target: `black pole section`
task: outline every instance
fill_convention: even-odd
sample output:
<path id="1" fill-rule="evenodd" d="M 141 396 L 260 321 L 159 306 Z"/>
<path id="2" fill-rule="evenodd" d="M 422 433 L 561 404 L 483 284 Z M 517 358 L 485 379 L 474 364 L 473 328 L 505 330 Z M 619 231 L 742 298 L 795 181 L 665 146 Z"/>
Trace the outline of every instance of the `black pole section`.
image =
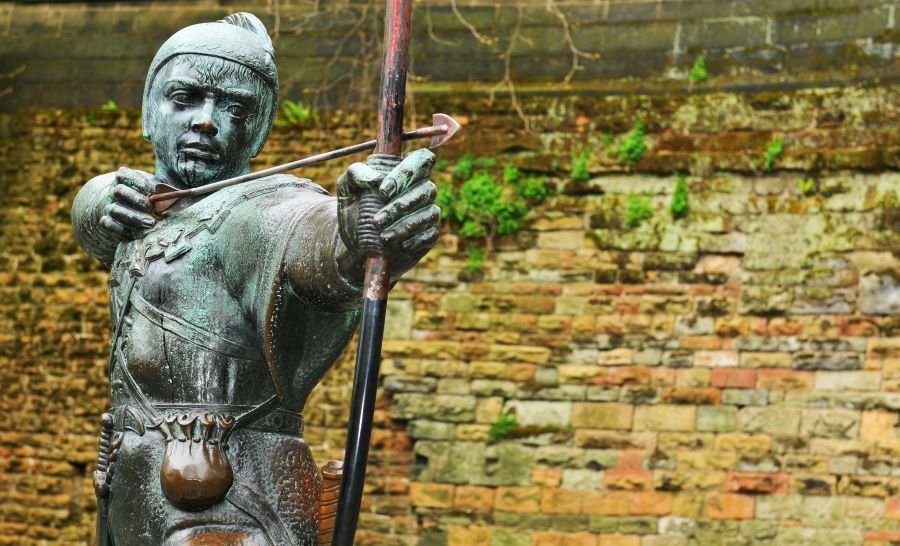
<path id="1" fill-rule="evenodd" d="M 383 254 L 380 232 L 374 225 L 372 218 L 386 203 L 378 190 L 374 189 L 361 197 L 359 216 L 358 240 L 361 251 L 367 257 L 360 334 L 345 455 L 343 478 L 341 484 L 333 546 L 353 546 L 364 485 L 378 379 L 387 297 L 390 286 L 390 264 Z M 387 0 L 385 23 L 384 53 L 375 154 L 369 158 L 368 164 L 386 174 L 399 162 L 402 146 L 403 122 L 412 0 Z"/>

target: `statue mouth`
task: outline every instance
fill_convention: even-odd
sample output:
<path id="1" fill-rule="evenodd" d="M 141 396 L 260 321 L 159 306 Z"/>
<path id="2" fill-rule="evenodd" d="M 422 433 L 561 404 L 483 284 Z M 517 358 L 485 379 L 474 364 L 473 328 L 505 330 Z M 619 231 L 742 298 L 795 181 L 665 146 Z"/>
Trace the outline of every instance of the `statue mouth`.
<path id="1" fill-rule="evenodd" d="M 189 142 L 179 146 L 178 153 L 187 159 L 197 160 L 207 162 L 213 162 L 218 161 L 220 154 L 214 146 L 201 142 Z"/>

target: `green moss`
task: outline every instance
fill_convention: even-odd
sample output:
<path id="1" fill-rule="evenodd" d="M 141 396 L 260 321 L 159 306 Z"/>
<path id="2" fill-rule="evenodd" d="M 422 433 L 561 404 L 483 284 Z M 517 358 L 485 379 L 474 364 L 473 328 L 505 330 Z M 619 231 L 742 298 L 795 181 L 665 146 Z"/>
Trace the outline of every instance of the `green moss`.
<path id="1" fill-rule="evenodd" d="M 621 143 L 617 154 L 619 160 L 632 167 L 638 163 L 646 154 L 649 148 L 645 140 L 645 130 L 643 121 L 638 120 L 634 125 L 630 132 Z"/>
<path id="2" fill-rule="evenodd" d="M 507 184 L 515 184 L 520 180 L 521 176 L 521 172 L 516 167 L 511 164 L 504 165 L 503 176 L 503 182 Z"/>
<path id="3" fill-rule="evenodd" d="M 276 121 L 276 125 L 292 127 L 297 130 L 302 131 L 309 128 L 313 125 L 316 118 L 316 114 L 311 105 L 286 99 L 281 102 L 281 117 Z"/>
<path id="4" fill-rule="evenodd" d="M 780 138 L 776 138 L 771 141 L 768 144 L 764 154 L 764 167 L 766 171 L 771 171 L 774 166 L 775 160 L 782 154 L 784 146 L 784 141 Z"/>
<path id="5" fill-rule="evenodd" d="M 472 177 L 474 170 L 474 162 L 475 158 L 473 154 L 469 153 L 466 153 L 458 159 L 453 172 L 453 176 L 461 180 L 466 180 Z"/>
<path id="6" fill-rule="evenodd" d="M 586 181 L 590 178 L 589 167 L 589 153 L 586 149 L 578 153 L 574 153 L 572 156 L 572 166 L 570 176 L 571 180 L 578 182 L 582 182 Z"/>
<path id="7" fill-rule="evenodd" d="M 804 179 L 802 178 L 798 180 L 798 188 L 800 193 L 804 195 L 812 195 L 816 190 L 816 184 L 814 178 L 808 178 Z"/>
<path id="8" fill-rule="evenodd" d="M 496 443 L 506 438 L 513 430 L 517 425 L 517 420 L 515 415 L 501 415 L 497 421 L 491 425 L 488 434 L 489 443 Z"/>
<path id="9" fill-rule="evenodd" d="M 646 220 L 652 217 L 653 213 L 653 209 L 648 195 L 634 194 L 630 194 L 627 199 L 626 220 L 626 224 L 632 228 L 637 227 Z"/>
<path id="10" fill-rule="evenodd" d="M 107 100 L 101 107 L 101 110 L 113 112 L 118 111 L 118 107 L 115 101 L 111 100 Z"/>
<path id="11" fill-rule="evenodd" d="M 709 75 L 706 69 L 704 56 L 700 55 L 695 61 L 690 71 L 689 75 L 690 81 L 694 84 L 700 83 L 708 79 Z"/>
<path id="12" fill-rule="evenodd" d="M 467 270 L 474 273 L 483 269 L 484 257 L 484 248 L 478 246 L 470 248 L 467 259 L 466 266 Z"/>
<path id="13" fill-rule="evenodd" d="M 553 189 L 548 186 L 545 177 L 541 176 L 528 177 L 520 181 L 516 186 L 516 193 L 522 198 L 528 201 L 539 202 L 543 202 L 553 193 Z"/>
<path id="14" fill-rule="evenodd" d="M 682 219 L 686 217 L 689 209 L 689 193 L 686 181 L 686 177 L 683 175 L 679 175 L 670 203 L 669 209 L 674 219 Z"/>

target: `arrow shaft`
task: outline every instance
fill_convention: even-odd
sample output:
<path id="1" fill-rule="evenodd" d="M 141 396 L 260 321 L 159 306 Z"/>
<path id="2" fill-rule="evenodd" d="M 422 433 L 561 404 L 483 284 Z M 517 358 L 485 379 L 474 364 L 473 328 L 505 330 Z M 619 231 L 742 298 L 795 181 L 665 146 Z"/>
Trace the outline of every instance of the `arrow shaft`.
<path id="1" fill-rule="evenodd" d="M 376 149 L 377 140 L 371 140 L 362 143 L 312 156 L 284 164 L 234 177 L 196 188 L 192 188 L 155 194 L 149 197 L 150 204 L 162 201 L 167 201 L 210 193 L 226 187 L 293 170 L 314 165 L 338 158 L 366 151 Z M 452 128 L 447 125 L 435 125 L 404 133 L 401 140 L 409 140 L 432 137 L 445 134 Z"/>

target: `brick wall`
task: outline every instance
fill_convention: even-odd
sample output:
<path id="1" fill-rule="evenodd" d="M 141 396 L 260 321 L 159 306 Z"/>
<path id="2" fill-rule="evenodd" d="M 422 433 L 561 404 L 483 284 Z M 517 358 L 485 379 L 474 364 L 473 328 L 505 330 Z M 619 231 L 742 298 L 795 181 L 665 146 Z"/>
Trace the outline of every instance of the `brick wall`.
<path id="1" fill-rule="evenodd" d="M 526 133 L 501 99 L 492 104 L 447 97 L 433 104 L 421 98 L 420 109 L 446 109 L 468 120 L 458 140 L 443 153 L 451 160 L 470 150 L 548 177 L 559 193 L 532 211 L 518 236 L 502 239 L 481 272 L 468 272 L 465 255 L 472 242 L 447 231 L 439 248 L 392 293 L 369 485 L 361 519 L 360 544 L 449 546 L 478 545 L 888 544 L 900 540 L 897 419 L 900 351 L 897 266 L 900 135 L 895 126 L 897 88 L 876 86 L 735 94 L 719 93 L 666 97 L 528 98 L 523 106 L 532 116 L 533 133 Z M 89 478 L 95 456 L 97 417 L 107 403 L 104 375 L 108 335 L 105 275 L 73 242 L 68 223 L 70 201 L 85 178 L 124 165 L 149 169 L 151 156 L 137 129 L 136 111 L 55 111 L 27 112 L 4 118 L 2 214 L 0 387 L 0 544 L 82 544 L 92 531 L 93 499 Z M 307 409 L 307 438 L 320 461 L 342 455 L 352 349 L 314 395 Z M 355 140 L 355 130 L 293 132 L 280 127 L 259 160 L 259 167 Z M 650 152 L 632 171 L 623 166 L 602 142 L 607 131 L 618 142 L 636 118 L 646 119 Z M 678 172 L 688 173 L 690 213 L 675 221 L 667 210 Z M 629 194 L 647 195 L 655 212 L 636 228 L 624 223 Z M 570 180 L 570 151 L 590 152 L 591 178 L 579 184 Z M 786 144 L 771 173 L 762 171 L 765 144 L 777 136 Z M 501 414 L 515 412 L 518 425 L 496 443 L 487 438 Z M 342 166 L 333 165 L 304 173 L 329 185 Z M 816 183 L 804 194 L 798 182 L 808 177 Z"/>
<path id="2" fill-rule="evenodd" d="M 687 74 L 698 56 L 703 55 L 713 78 L 699 86 L 703 89 L 750 89 L 816 86 L 825 83 L 896 79 L 900 71 L 897 54 L 897 0 L 790 0 L 779 2 L 746 0 L 566 0 L 466 1 L 455 7 L 446 1 L 423 0 L 415 2 L 412 49 L 413 87 L 420 93 L 488 94 L 507 74 L 520 93 L 592 93 L 649 91 L 664 93 L 688 87 Z M 0 109 L 6 111 L 27 106 L 98 106 L 110 99 L 125 107 L 138 106 L 146 70 L 158 46 L 177 29 L 189 23 L 210 21 L 240 9 L 258 13 L 275 37 L 284 97 L 312 99 L 325 109 L 345 105 L 347 96 L 367 98 L 371 83 L 377 79 L 382 27 L 381 2 L 359 0 L 270 2 L 224 1 L 93 4 L 0 4 Z"/>
<path id="3" fill-rule="evenodd" d="M 440 246 L 393 291 L 368 485 L 358 543 L 387 546 L 836 545 L 900 544 L 899 422 L 900 362 L 900 177 L 895 2 L 685 1 L 650 2 L 557 2 L 562 18 L 543 2 L 458 5 L 485 44 L 444 3 L 418 2 L 411 124 L 423 125 L 432 111 L 448 111 L 465 122 L 463 132 L 441 153 L 451 161 L 438 179 L 446 179 L 457 157 L 470 151 L 548 178 L 558 194 L 529 213 L 519 234 L 501 239 L 480 273 L 465 266 L 471 241 L 445 229 Z M 310 15 L 311 4 L 242 6 L 210 4 L 0 5 L 0 158 L 0 372 L 0 544 L 83 544 L 93 531 L 94 501 L 89 479 L 96 453 L 97 417 L 107 405 L 104 373 L 109 335 L 105 273 L 76 247 L 68 223 L 71 200 L 84 180 L 123 165 L 150 170 L 153 162 L 135 110 L 146 65 L 158 45 L 175 27 L 249 6 L 275 27 L 287 98 L 331 101 L 330 90 L 315 91 L 323 79 L 373 65 L 367 45 L 380 41 L 377 19 L 364 5 L 330 4 Z M 351 348 L 313 396 L 306 411 L 308 440 L 319 461 L 342 456 L 353 353 Z M 353 142 L 372 131 L 364 111 L 323 113 L 318 125 L 304 134 L 278 127 L 256 166 L 267 166 Z M 614 150 L 638 119 L 646 123 L 650 153 L 631 169 L 618 160 Z M 520 35 L 510 63 L 521 119 L 505 86 L 488 93 L 504 75 L 502 58 L 521 11 Z M 678 173 L 687 174 L 690 210 L 678 221 L 667 211 Z M 649 200 L 653 216 L 634 228 L 624 220 L 631 195 Z M 569 87 L 558 85 L 572 67 L 563 20 L 581 51 L 602 57 L 582 56 Z M 571 153 L 589 151 L 590 179 L 571 181 Z M 330 187 L 343 165 L 333 164 L 302 173 Z M 490 427 L 512 412 L 518 423 L 504 438 L 490 442 Z M 692 85 L 686 72 L 702 53 L 712 78 Z M 771 172 L 764 169 L 764 151 L 775 138 L 785 142 Z M 327 52 L 355 29 L 331 69 Z M 116 112 L 97 108 L 111 98 L 121 106 Z M 8 113 L 26 104 L 45 108 Z M 342 79 L 331 90 L 353 87 Z"/>

